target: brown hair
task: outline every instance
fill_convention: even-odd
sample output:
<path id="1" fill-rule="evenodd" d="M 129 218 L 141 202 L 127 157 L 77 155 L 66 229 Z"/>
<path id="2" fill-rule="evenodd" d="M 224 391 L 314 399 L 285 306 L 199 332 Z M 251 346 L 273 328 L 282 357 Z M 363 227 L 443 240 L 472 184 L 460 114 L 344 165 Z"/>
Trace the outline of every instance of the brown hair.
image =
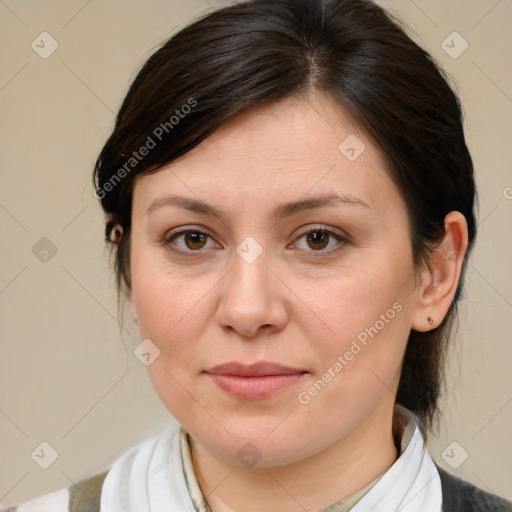
<path id="1" fill-rule="evenodd" d="M 134 80 L 120 108 L 113 131 L 97 159 L 94 175 L 95 192 L 107 216 L 105 236 L 110 242 L 115 224 L 123 227 L 119 242 L 112 244 L 118 292 L 131 287 L 129 249 L 132 195 L 135 176 L 156 171 L 192 149 L 234 115 L 245 110 L 292 96 L 322 93 L 344 105 L 384 154 L 389 172 L 407 204 L 415 269 L 428 265 L 430 252 L 444 235 L 444 216 L 455 209 L 466 217 L 469 233 L 468 255 L 476 234 L 475 214 L 476 196 L 472 160 L 465 142 L 461 107 L 445 76 L 427 52 L 417 45 L 388 13 L 369 0 L 249 0 L 210 13 L 176 33 L 147 60 Z M 428 332 L 411 331 L 402 367 L 402 373 L 396 400 L 419 416 L 426 428 L 430 427 L 435 414 L 442 381 L 446 348 L 463 282 L 465 264 L 454 301 L 441 325 Z"/>

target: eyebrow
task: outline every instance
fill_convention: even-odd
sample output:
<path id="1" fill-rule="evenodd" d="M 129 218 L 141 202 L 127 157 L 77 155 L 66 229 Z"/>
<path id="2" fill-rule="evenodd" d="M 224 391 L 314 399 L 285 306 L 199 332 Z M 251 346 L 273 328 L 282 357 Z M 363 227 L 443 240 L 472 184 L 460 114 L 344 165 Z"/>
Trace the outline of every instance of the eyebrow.
<path id="1" fill-rule="evenodd" d="M 329 194 L 285 203 L 281 204 L 271 212 L 271 218 L 278 220 L 291 216 L 300 212 L 327 206 L 339 205 L 354 206 L 360 206 L 367 209 L 371 209 L 369 205 L 360 199 L 351 195 L 337 194 Z M 168 195 L 154 200 L 145 211 L 146 215 L 159 208 L 165 206 L 177 206 L 199 214 L 210 215 L 225 221 L 227 216 L 224 211 L 200 200 L 177 195 Z"/>

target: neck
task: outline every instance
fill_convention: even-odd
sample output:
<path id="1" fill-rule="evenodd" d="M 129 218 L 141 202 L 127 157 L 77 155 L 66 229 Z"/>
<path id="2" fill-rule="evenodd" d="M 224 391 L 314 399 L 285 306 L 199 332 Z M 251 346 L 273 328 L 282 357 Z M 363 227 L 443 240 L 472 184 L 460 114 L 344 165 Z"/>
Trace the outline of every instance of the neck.
<path id="1" fill-rule="evenodd" d="M 355 431 L 339 440 L 324 450 L 306 459 L 286 466 L 258 469 L 241 468 L 226 464 L 214 457 L 195 441 L 191 439 L 191 451 L 197 479 L 204 496 L 213 512 L 230 512 L 241 510 L 252 512 L 264 510 L 278 510 L 282 512 L 294 512 L 298 510 L 321 510 L 339 501 L 367 485 L 388 469 L 394 463 L 398 454 L 393 434 L 391 414 L 385 422 L 381 416 L 370 418 Z"/>

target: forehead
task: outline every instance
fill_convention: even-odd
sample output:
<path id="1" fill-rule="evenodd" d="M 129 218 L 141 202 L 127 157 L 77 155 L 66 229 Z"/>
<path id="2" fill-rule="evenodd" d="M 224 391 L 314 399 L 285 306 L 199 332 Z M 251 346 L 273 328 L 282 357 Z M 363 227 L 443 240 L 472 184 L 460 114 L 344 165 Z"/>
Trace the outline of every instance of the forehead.
<path id="1" fill-rule="evenodd" d="M 137 176 L 133 201 L 144 205 L 167 193 L 179 192 L 197 198 L 208 198 L 217 204 L 243 205 L 250 200 L 263 207 L 288 199 L 298 199 L 305 196 L 336 192 L 357 197 L 378 210 L 391 200 L 399 200 L 398 193 L 386 169 L 383 156 L 346 109 L 322 96 L 316 96 L 308 99 L 292 98 L 246 111 L 232 118 L 194 149 L 162 169 L 150 175 Z"/>

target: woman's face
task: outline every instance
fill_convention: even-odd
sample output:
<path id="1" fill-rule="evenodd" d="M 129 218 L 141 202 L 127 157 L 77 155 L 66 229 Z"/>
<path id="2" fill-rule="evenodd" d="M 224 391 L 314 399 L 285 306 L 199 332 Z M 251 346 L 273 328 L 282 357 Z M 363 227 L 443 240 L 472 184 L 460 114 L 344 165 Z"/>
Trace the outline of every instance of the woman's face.
<path id="1" fill-rule="evenodd" d="M 307 101 L 295 98 L 253 110 L 228 122 L 193 151 L 152 175 L 137 176 L 133 196 L 131 247 L 132 307 L 138 317 L 141 339 L 149 339 L 149 374 L 158 395 L 169 410 L 205 450 L 224 462 L 269 467 L 297 462 L 347 440 L 356 443 L 390 423 L 402 358 L 418 299 L 405 204 L 387 172 L 380 153 L 347 112 L 319 95 Z"/>

